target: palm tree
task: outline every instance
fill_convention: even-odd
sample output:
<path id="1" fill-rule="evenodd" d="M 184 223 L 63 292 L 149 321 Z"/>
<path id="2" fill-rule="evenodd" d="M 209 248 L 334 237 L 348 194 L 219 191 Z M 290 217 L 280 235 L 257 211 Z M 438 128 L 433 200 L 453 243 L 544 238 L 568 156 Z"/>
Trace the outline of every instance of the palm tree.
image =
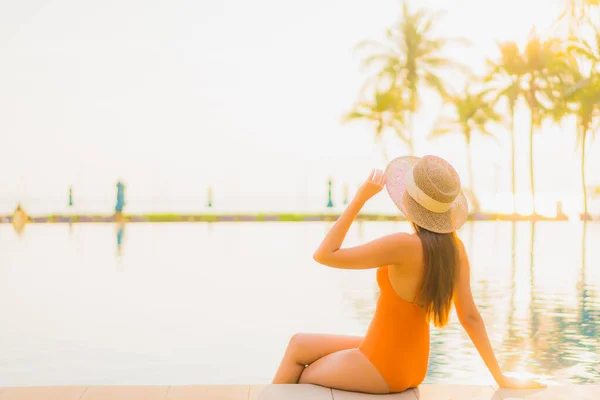
<path id="1" fill-rule="evenodd" d="M 515 112 L 517 103 L 519 98 L 522 94 L 521 82 L 526 74 L 525 64 L 522 59 L 518 45 L 514 42 L 507 42 L 498 44 L 501 56 L 499 61 L 487 60 L 491 70 L 485 80 L 493 89 L 496 94 L 496 101 L 506 97 L 510 116 L 511 150 L 511 175 L 513 206 L 513 212 L 516 212 L 516 194 L 515 127 Z"/>
<path id="2" fill-rule="evenodd" d="M 490 61 L 491 70 L 486 80 L 499 99 L 503 97 L 507 99 L 511 118 L 511 148 L 513 208 L 516 208 L 515 194 L 516 190 L 515 175 L 515 113 L 516 105 L 520 97 L 524 97 L 530 113 L 529 147 L 530 185 L 533 215 L 536 215 L 535 196 L 534 137 L 536 130 L 540 128 L 545 118 L 553 113 L 552 108 L 552 103 L 557 91 L 564 83 L 564 75 L 568 69 L 569 60 L 562 48 L 562 42 L 554 38 L 542 40 L 532 32 L 524 51 L 520 51 L 517 44 L 513 42 L 500 44 L 501 60 L 497 62 Z"/>
<path id="3" fill-rule="evenodd" d="M 363 61 L 363 69 L 375 70 L 374 76 L 366 81 L 366 86 L 375 86 L 377 91 L 401 90 L 408 106 L 406 112 L 407 132 L 406 136 L 410 154 L 414 154 L 414 144 L 412 128 L 412 120 L 420 104 L 421 88 L 426 87 L 444 95 L 448 92 L 440 74 L 443 70 L 462 68 L 458 63 L 446 57 L 443 52 L 449 45 L 463 41 L 456 39 L 434 37 L 433 30 L 439 14 L 423 9 L 412 12 L 409 7 L 407 1 L 403 1 L 402 18 L 387 31 L 384 42 L 366 41 L 357 46 L 357 50 L 368 49 L 371 53 Z"/>
<path id="4" fill-rule="evenodd" d="M 562 44 L 558 39 L 549 39 L 544 41 L 536 36 L 531 36 L 522 55 L 522 60 L 526 73 L 522 81 L 521 89 L 530 112 L 529 151 L 530 177 L 530 185 L 532 200 L 532 213 L 536 215 L 535 196 L 534 144 L 534 134 L 541 126 L 543 121 L 551 112 L 551 101 L 557 87 L 561 85 L 563 78 L 562 74 L 567 70 Z"/>
<path id="5" fill-rule="evenodd" d="M 502 116 L 494 109 L 493 101 L 486 100 L 489 94 L 489 91 L 472 92 L 468 86 L 462 93 L 458 94 L 448 95 L 446 101 L 451 111 L 450 115 L 443 116 L 437 122 L 436 126 L 431 134 L 433 137 L 453 133 L 460 133 L 463 135 L 467 149 L 467 161 L 470 190 L 475 198 L 471 140 L 474 132 L 478 132 L 485 136 L 494 137 L 488 130 L 489 123 L 501 123 L 503 120 Z"/>
<path id="6" fill-rule="evenodd" d="M 574 64 L 571 70 L 573 85 L 567 89 L 555 112 L 558 115 L 571 112 L 577 116 L 577 142 L 581 149 L 581 178 L 584 207 L 584 218 L 588 220 L 588 199 L 586 179 L 586 147 L 588 135 L 592 141 L 596 132 L 600 127 L 600 32 L 596 30 L 595 45 L 588 41 L 582 40 L 572 44 L 571 51 L 584 61 Z"/>
<path id="7" fill-rule="evenodd" d="M 398 90 L 390 90 L 383 92 L 373 92 L 373 99 L 359 101 L 351 112 L 344 117 L 345 122 L 356 120 L 366 120 L 375 124 L 375 141 L 379 143 L 385 163 L 387 164 L 389 160 L 386 147 L 383 138 L 383 134 L 386 129 L 392 129 L 403 142 L 408 145 L 411 143 L 405 134 L 405 126 L 403 118 L 405 107 L 402 97 Z"/>
<path id="8" fill-rule="evenodd" d="M 595 73 L 594 75 L 582 81 L 581 84 L 568 91 L 566 95 L 566 100 L 569 106 L 573 107 L 573 112 L 577 118 L 577 143 L 581 150 L 581 178 L 584 208 L 584 218 L 589 218 L 588 209 L 588 198 L 586 176 L 586 150 L 588 138 L 593 141 L 596 132 L 600 127 L 600 73 Z"/>

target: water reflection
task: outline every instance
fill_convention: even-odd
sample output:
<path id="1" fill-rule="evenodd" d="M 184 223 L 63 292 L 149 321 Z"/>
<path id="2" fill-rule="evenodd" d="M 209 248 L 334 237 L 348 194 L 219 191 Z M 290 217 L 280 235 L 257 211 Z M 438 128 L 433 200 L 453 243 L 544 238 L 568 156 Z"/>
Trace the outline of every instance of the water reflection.
<path id="1" fill-rule="evenodd" d="M 587 228 L 584 224 L 581 245 L 581 272 L 577 288 L 565 286 L 569 284 L 569 276 L 575 272 L 577 256 L 572 253 L 559 258 L 557 253 L 564 253 L 567 249 L 566 241 L 561 240 L 567 232 L 558 232 L 560 239 L 536 246 L 538 224 L 532 223 L 530 227 L 528 309 L 529 323 L 526 327 L 516 319 L 521 305 L 517 303 L 526 299 L 519 290 L 519 278 L 524 277 L 518 273 L 516 256 L 517 234 L 516 224 L 513 224 L 512 243 L 511 289 L 507 325 L 507 333 L 503 344 L 500 358 L 506 370 L 525 371 L 552 381 L 565 382 L 583 382 L 598 381 L 600 374 L 597 365 L 600 340 L 598 336 L 599 312 L 598 296 L 591 283 L 587 282 L 585 277 L 586 259 L 586 236 Z M 576 304 L 571 303 L 570 298 L 577 292 Z M 538 257 L 543 255 L 546 262 L 542 264 L 538 263 Z M 526 335 L 523 329 L 529 329 Z"/>
<path id="2" fill-rule="evenodd" d="M 597 333 L 598 325 L 598 297 L 591 285 L 587 284 L 585 276 L 586 262 L 586 237 L 587 227 L 584 223 L 581 244 L 581 252 L 582 256 L 578 282 L 576 286 L 576 305 L 570 306 L 567 300 L 551 293 L 538 292 L 535 285 L 536 281 L 534 273 L 538 269 L 534 265 L 534 259 L 533 242 L 536 234 L 532 230 L 531 279 L 532 293 L 530 303 L 532 350 L 533 356 L 540 364 L 532 365 L 537 373 L 552 375 L 556 380 L 564 382 L 568 381 L 585 382 L 592 380 L 598 380 L 600 373 L 597 368 L 599 341 Z M 574 263 L 570 265 L 562 265 L 560 271 L 550 272 L 557 274 L 556 278 L 560 280 L 566 269 L 576 267 Z"/>
<path id="3" fill-rule="evenodd" d="M 530 246 L 529 253 L 530 257 L 529 267 L 530 283 L 529 316 L 530 314 L 530 332 L 529 336 L 531 340 L 530 347 L 532 344 L 535 349 L 531 355 L 536 362 L 542 355 L 538 343 L 538 337 L 537 335 L 539 327 L 539 315 L 535 306 L 536 293 L 535 284 L 535 239 L 536 223 L 531 221 Z"/>
<path id="4" fill-rule="evenodd" d="M 587 337 L 599 337 L 600 335 L 599 329 L 600 325 L 600 314 L 598 310 L 598 303 L 594 304 L 594 300 L 600 298 L 597 291 L 592 288 L 594 287 L 586 285 L 586 269 L 588 264 L 586 255 L 587 243 L 587 222 L 585 222 L 583 226 L 582 243 L 582 266 L 578 286 L 579 308 L 579 317 L 581 324 L 583 335 Z"/>
<path id="5" fill-rule="evenodd" d="M 504 368 L 511 371 L 514 371 L 519 363 L 520 357 L 520 352 L 509 350 L 519 348 L 518 342 L 519 342 L 516 330 L 515 319 L 516 280 L 516 268 L 517 264 L 516 259 L 516 241 L 517 232 L 516 222 L 512 221 L 511 226 L 511 279 L 509 309 L 507 320 L 507 324 L 508 330 L 502 345 L 505 356 L 504 361 Z"/>
<path id="6" fill-rule="evenodd" d="M 71 238 L 63 224 L 31 224 L 23 238 L 16 237 L 10 224 L 0 224 L 0 318 L 4 323 L 0 333 L 0 386 L 76 384 L 157 384 L 269 382 L 291 334 L 301 331 L 363 335 L 366 331 L 375 307 L 377 292 L 374 271 L 342 271 L 318 266 L 310 256 L 332 224 L 235 223 L 183 224 L 76 224 Z M 485 321 L 492 344 L 505 371 L 528 372 L 554 382 L 600 382 L 600 268 L 600 228 L 600 224 L 481 222 L 466 225 L 459 234 L 470 252 L 473 294 Z M 491 384 L 493 380 L 453 313 L 450 325 L 444 329 L 432 329 L 429 383 Z M 352 246 L 397 231 L 411 231 L 407 223 L 364 222 L 350 231 L 345 244 Z M 52 368 L 65 371 L 66 380 L 57 380 Z M 256 345 L 248 348 L 248 339 Z"/>
<path id="7" fill-rule="evenodd" d="M 118 222 L 117 225 L 116 235 L 117 241 L 117 256 L 122 256 L 123 252 L 123 245 L 125 230 L 125 222 Z"/>

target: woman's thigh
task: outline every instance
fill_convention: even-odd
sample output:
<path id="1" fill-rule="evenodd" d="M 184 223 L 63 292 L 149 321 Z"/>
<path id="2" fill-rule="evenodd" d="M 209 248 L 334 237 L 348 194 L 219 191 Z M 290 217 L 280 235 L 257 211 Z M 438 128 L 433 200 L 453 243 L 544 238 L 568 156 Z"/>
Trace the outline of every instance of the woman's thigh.
<path id="1" fill-rule="evenodd" d="M 299 383 L 305 383 L 318 385 L 342 390 L 378 394 L 385 394 L 390 393 L 390 389 L 381 375 L 373 365 L 359 349 L 349 349 L 336 352 L 322 358 L 316 361 L 303 370 Z"/>
<path id="2" fill-rule="evenodd" d="M 291 338 L 289 346 L 293 353 L 294 361 L 299 364 L 309 365 L 322 358 L 328 355 L 342 350 L 358 348 L 363 339 L 363 337 L 338 335 L 314 334 L 298 333 Z"/>

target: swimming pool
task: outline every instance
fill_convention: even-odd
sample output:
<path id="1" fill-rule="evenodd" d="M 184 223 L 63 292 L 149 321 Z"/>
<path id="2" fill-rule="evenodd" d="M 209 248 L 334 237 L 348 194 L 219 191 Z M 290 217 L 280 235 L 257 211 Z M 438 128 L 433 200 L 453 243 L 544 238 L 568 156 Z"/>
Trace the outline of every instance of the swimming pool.
<path id="1" fill-rule="evenodd" d="M 331 224 L 313 223 L 131 224 L 120 231 L 113 224 L 29 225 L 19 237 L 8 224 L 0 226 L 0 386 L 84 384 L 114 384 L 269 383 L 291 334 L 298 331 L 364 335 L 373 312 L 377 295 L 374 271 L 339 271 L 317 265 L 310 257 Z M 467 224 L 460 233 L 471 256 L 473 290 L 503 370 L 532 373 L 547 382 L 600 383 L 600 241 L 600 224 L 561 223 L 508 223 L 480 222 Z M 492 383 L 492 379 L 453 314 L 450 327 L 432 332 L 428 383 Z M 352 245 L 391 232 L 410 229 L 406 223 L 370 222 L 353 226 L 345 243 Z"/>

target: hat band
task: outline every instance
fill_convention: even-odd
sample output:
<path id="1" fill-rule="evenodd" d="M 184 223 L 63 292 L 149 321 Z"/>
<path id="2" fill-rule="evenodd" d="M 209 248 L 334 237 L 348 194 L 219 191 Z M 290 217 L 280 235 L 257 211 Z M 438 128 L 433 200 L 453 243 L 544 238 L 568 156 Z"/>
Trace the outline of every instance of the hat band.
<path id="1" fill-rule="evenodd" d="M 420 205 L 426 209 L 432 212 L 437 213 L 443 213 L 449 210 L 453 203 L 446 203 L 438 201 L 432 198 L 422 191 L 416 184 L 414 180 L 413 167 L 406 172 L 405 177 L 405 186 L 406 190 L 411 197 Z"/>

